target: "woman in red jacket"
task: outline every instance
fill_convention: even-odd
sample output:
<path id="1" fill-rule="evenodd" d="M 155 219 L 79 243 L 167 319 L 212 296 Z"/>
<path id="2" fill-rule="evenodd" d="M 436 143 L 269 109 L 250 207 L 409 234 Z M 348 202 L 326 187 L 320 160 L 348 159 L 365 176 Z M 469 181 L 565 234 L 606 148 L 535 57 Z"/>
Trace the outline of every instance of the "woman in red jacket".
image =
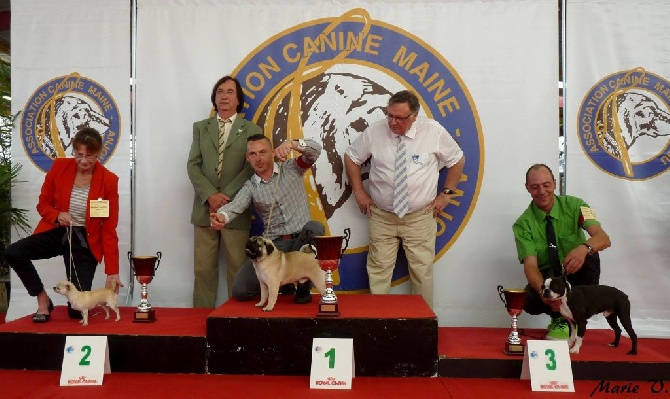
<path id="1" fill-rule="evenodd" d="M 105 261 L 106 287 L 112 287 L 114 281 L 117 293 L 122 284 L 119 280 L 119 257 L 117 228 L 119 209 L 118 177 L 97 161 L 102 147 L 102 136 L 93 128 L 82 128 L 74 137 L 72 144 L 74 158 L 56 158 L 46 176 L 42 186 L 37 209 L 41 219 L 33 234 L 10 245 L 6 251 L 6 260 L 15 271 L 31 296 L 37 297 L 38 307 L 32 322 L 41 323 L 49 321 L 53 305 L 31 260 L 46 259 L 63 255 L 67 277 L 79 290 L 90 291 L 97 264 Z M 68 311 L 71 318 L 81 318 L 81 314 L 71 308 L 68 302 Z"/>

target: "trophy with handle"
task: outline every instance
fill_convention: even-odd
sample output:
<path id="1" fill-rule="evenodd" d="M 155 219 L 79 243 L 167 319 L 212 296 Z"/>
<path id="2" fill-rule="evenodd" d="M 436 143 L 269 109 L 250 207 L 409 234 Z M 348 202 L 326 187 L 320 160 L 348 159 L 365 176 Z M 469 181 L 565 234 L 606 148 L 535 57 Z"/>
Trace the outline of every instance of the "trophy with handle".
<path id="1" fill-rule="evenodd" d="M 524 355 L 524 345 L 521 340 L 517 329 L 518 323 L 518 316 L 522 313 L 526 295 L 526 291 L 522 289 L 505 289 L 500 285 L 497 286 L 499 295 L 507 310 L 512 319 L 511 324 L 512 331 L 511 331 L 505 344 L 504 353 L 508 355 Z"/>
<path id="2" fill-rule="evenodd" d="M 148 300 L 148 285 L 153 279 L 155 272 L 159 265 L 162 254 L 160 251 L 156 253 L 156 256 L 134 256 L 129 250 L 128 257 L 132 269 L 138 282 L 141 286 L 141 300 L 134 314 L 134 318 L 133 322 L 143 323 L 156 322 L 155 312 Z"/>
<path id="3" fill-rule="evenodd" d="M 348 246 L 350 235 L 350 229 L 345 227 L 344 236 L 318 236 L 314 237 L 317 255 L 316 255 L 321 267 L 325 272 L 325 280 L 326 288 L 322 295 L 319 305 L 318 317 L 336 317 L 340 316 L 338 300 L 333 289 L 333 280 L 332 275 L 333 271 L 337 269 L 342 255 Z M 344 247 L 342 245 L 344 240 Z"/>

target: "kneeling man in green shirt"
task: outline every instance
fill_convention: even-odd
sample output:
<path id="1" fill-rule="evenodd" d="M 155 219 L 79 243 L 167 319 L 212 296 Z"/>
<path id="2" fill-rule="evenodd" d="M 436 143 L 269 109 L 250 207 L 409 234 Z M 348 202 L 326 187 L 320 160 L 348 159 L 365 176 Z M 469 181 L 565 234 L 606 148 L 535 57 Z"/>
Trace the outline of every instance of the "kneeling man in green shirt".
<path id="1" fill-rule="evenodd" d="M 581 285 L 598 284 L 600 275 L 600 260 L 597 252 L 607 248 L 611 245 L 609 237 L 596 218 L 595 213 L 586 202 L 576 196 L 555 196 L 556 183 L 553 173 L 549 167 L 543 164 L 534 164 L 526 172 L 526 188 L 532 198 L 532 202 L 512 226 L 519 260 L 523 265 L 528 284 L 526 288 L 527 293 L 524 311 L 532 315 L 547 314 L 551 317 L 546 339 L 565 340 L 569 339 L 569 328 L 567 322 L 558 311 L 560 301 L 546 299 L 541 296 L 543 282 L 548 277 L 559 275 L 564 270 L 571 285 Z M 548 244 L 548 236 L 552 227 L 555 235 L 555 244 Z M 583 230 L 589 234 L 588 240 Z"/>

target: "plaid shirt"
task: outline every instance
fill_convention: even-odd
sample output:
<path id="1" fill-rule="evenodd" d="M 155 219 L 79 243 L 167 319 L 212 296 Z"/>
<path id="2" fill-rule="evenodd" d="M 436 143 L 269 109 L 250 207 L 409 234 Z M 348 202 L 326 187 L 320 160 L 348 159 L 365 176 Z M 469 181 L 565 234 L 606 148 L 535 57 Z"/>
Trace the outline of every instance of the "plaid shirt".
<path id="1" fill-rule="evenodd" d="M 300 157 L 287 160 L 280 164 L 275 162 L 273 177 L 268 181 L 263 181 L 258 175 L 254 174 L 239 191 L 231 202 L 218 209 L 218 213 L 223 214 L 227 223 L 235 218 L 252 204 L 265 225 L 265 236 L 270 239 L 274 239 L 281 235 L 298 233 L 311 218 L 303 180 L 304 173 L 312 166 L 320 154 L 322 148 L 315 140 L 305 139 L 306 146 Z"/>

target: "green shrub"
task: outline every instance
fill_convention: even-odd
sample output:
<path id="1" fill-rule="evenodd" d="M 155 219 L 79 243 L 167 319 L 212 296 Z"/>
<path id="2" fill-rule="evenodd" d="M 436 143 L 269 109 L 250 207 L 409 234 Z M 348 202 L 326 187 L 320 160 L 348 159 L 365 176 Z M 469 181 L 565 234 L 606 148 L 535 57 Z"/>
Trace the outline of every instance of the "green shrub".
<path id="1" fill-rule="evenodd" d="M 10 271 L 4 259 L 5 248 L 10 244 L 12 227 L 25 232 L 29 232 L 30 228 L 27 218 L 25 209 L 20 209 L 12 206 L 11 195 L 11 189 L 18 182 L 17 178 L 21 169 L 22 165 L 12 163 L 11 154 L 12 130 L 18 114 L 11 116 L 11 68 L 9 63 L 0 60 L 0 280 L 7 279 Z"/>

